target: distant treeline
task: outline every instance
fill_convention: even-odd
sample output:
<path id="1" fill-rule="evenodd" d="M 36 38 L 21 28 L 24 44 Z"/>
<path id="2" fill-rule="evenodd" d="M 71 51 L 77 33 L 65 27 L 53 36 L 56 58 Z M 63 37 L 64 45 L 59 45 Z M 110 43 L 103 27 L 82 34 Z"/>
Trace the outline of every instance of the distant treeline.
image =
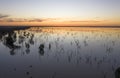
<path id="1" fill-rule="evenodd" d="M 0 31 L 9 31 L 18 30 L 22 30 L 27 29 L 31 27 L 84 27 L 88 28 L 86 27 L 91 28 L 120 28 L 120 26 L 0 26 Z"/>
<path id="2" fill-rule="evenodd" d="M 23 29 L 21 30 L 29 28 L 31 27 L 27 26 L 0 26 L 0 31 L 11 31 L 16 30 L 20 30 Z"/>

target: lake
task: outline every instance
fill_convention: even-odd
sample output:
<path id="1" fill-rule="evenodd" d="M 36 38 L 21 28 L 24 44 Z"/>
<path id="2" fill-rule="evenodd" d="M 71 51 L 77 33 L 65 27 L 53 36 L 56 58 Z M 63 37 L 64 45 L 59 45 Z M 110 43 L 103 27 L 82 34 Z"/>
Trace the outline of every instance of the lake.
<path id="1" fill-rule="evenodd" d="M 0 78 L 120 78 L 120 28 L 92 28 L 86 27 L 88 28 L 80 27 L 30 27 L 30 28 L 18 30 L 5 31 L 1 31 L 0 34 Z"/>

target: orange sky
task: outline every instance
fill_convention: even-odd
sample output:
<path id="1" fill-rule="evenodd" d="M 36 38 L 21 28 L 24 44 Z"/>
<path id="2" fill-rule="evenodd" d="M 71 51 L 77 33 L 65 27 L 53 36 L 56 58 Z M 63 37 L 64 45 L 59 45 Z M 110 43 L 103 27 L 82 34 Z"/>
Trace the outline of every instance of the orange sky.
<path id="1" fill-rule="evenodd" d="M 13 26 L 23 26 L 27 25 L 32 26 L 120 26 L 120 0 L 1 0 L 0 3 L 0 26 L 4 26 L 8 25 Z"/>
<path id="2" fill-rule="evenodd" d="M 39 21 L 35 20 L 23 21 L 13 21 L 15 20 L 11 21 L 4 21 L 0 22 L 0 25 L 4 25 L 5 27 L 5 25 L 16 26 L 119 26 L 120 24 L 120 22 L 115 20 L 79 20 L 81 21 L 77 20 L 72 20 L 74 21 L 68 20 L 62 20 L 64 21 L 60 20 L 55 19 L 57 20 L 52 20 L 48 19 L 50 20 L 42 20 L 44 21 L 40 20 Z"/>

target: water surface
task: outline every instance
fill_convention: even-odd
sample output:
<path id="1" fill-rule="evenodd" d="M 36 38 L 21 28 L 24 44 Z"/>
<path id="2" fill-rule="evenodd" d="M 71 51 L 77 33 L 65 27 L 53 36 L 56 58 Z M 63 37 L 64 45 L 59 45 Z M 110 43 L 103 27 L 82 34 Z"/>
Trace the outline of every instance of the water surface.
<path id="1" fill-rule="evenodd" d="M 75 27 L 77 28 L 72 27 L 68 28 L 69 27 L 55 27 L 31 27 L 31 28 L 24 30 L 15 30 L 7 32 L 3 31 L 0 32 L 0 78 L 120 78 L 120 60 L 119 62 L 120 56 L 120 29 L 118 28 L 85 28 Z"/>

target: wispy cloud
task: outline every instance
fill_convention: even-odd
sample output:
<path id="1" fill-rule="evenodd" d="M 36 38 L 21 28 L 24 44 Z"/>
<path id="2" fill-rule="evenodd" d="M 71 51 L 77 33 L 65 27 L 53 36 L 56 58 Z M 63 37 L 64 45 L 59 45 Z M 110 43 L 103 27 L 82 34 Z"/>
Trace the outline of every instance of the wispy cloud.
<path id="1" fill-rule="evenodd" d="M 56 21 L 58 19 L 54 18 L 41 18 L 43 19 L 39 18 L 27 18 L 29 19 L 21 18 L 5 18 L 4 16 L 4 19 L 0 19 L 0 22 L 38 22 L 51 21 Z"/>
<path id="2" fill-rule="evenodd" d="M 32 19 L 28 20 L 28 22 L 42 22 L 46 20 L 43 19 Z"/>
<path id="3" fill-rule="evenodd" d="M 9 15 L 0 14 L 0 19 L 9 17 Z"/>
<path id="4" fill-rule="evenodd" d="M 1 14 L 0 12 L 0 22 L 38 22 L 51 21 L 58 21 L 56 22 L 60 21 L 65 22 L 78 23 L 89 23 L 87 22 L 91 23 L 89 22 L 93 23 L 97 22 L 101 22 L 101 20 L 78 20 L 70 19 L 56 18 L 41 18 L 43 19 L 39 18 L 28 18 L 30 19 L 24 18 L 11 18 L 10 15 Z"/>
<path id="5" fill-rule="evenodd" d="M 100 22 L 102 21 L 92 20 L 85 20 L 81 21 L 68 21 L 71 22 Z"/>
<path id="6" fill-rule="evenodd" d="M 18 18 L 7 18 L 3 19 L 0 19 L 0 22 L 42 22 L 46 20 L 42 19 L 30 19 Z"/>
<path id="7" fill-rule="evenodd" d="M 0 22 L 41 22 L 49 20 L 49 19 L 34 18 L 29 19 L 21 18 L 11 18 L 10 15 L 2 14 L 0 12 Z"/>

